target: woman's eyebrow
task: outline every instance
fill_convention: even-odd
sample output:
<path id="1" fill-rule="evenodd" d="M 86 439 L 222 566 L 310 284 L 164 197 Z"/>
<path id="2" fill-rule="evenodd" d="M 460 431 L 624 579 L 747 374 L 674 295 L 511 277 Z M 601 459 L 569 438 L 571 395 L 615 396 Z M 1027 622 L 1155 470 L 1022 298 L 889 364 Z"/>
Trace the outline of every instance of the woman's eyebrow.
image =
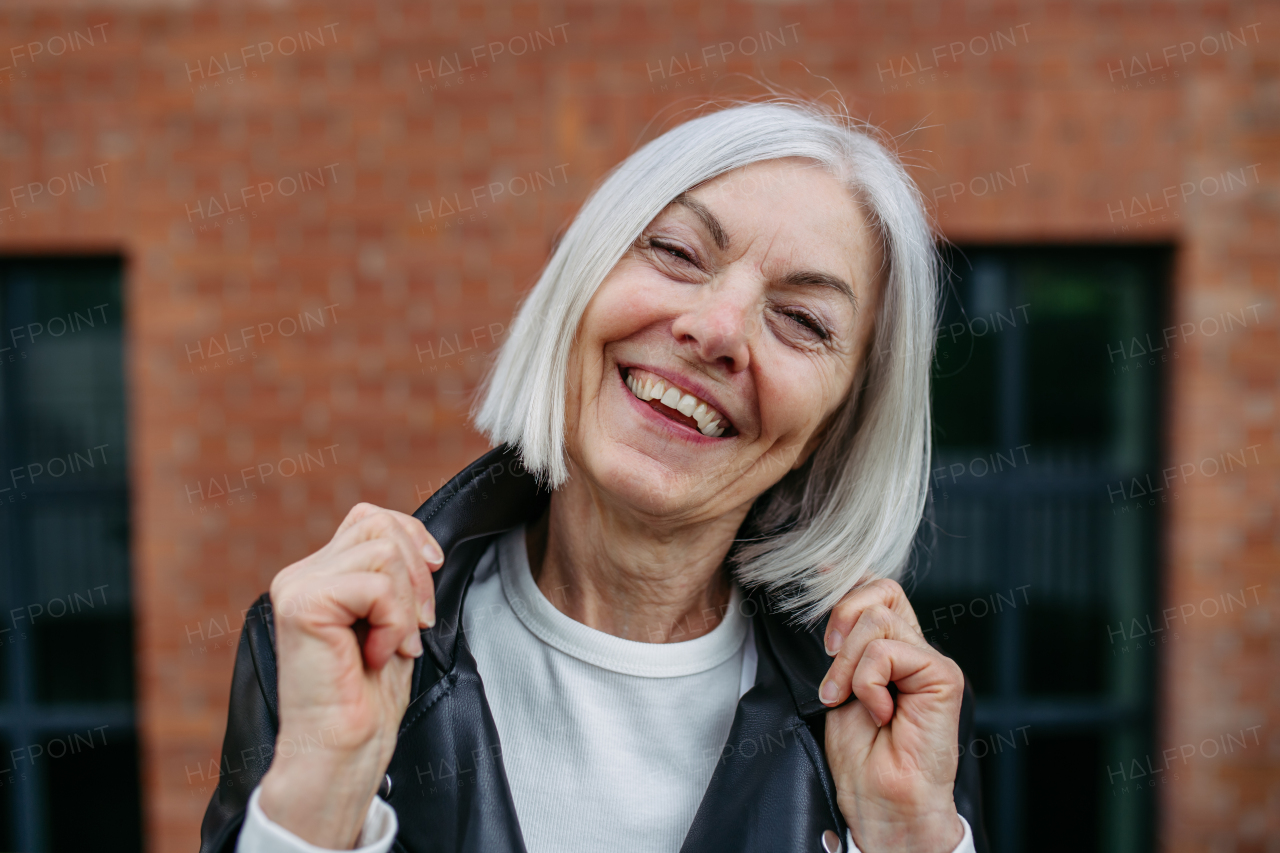
<path id="1" fill-rule="evenodd" d="M 858 299 L 851 286 L 842 279 L 837 276 L 822 272 L 807 271 L 793 271 L 781 277 L 780 283 L 785 285 L 802 286 L 817 286 L 833 289 L 848 297 L 856 313 L 858 307 Z"/>
<path id="2" fill-rule="evenodd" d="M 673 199 L 672 204 L 678 204 L 690 210 L 699 218 L 709 233 L 717 248 L 723 251 L 728 248 L 729 242 L 727 234 L 717 217 L 705 206 L 685 192 Z"/>
<path id="3" fill-rule="evenodd" d="M 817 271 L 792 271 L 780 279 L 780 284 L 796 286 L 818 286 L 836 290 L 850 300 L 856 313 L 858 306 L 858 299 L 853 289 L 847 282 L 835 275 Z M 717 217 L 704 205 L 684 191 L 671 202 L 686 208 L 696 215 L 709 233 L 717 247 L 722 251 L 728 248 L 729 242 L 727 234 Z"/>

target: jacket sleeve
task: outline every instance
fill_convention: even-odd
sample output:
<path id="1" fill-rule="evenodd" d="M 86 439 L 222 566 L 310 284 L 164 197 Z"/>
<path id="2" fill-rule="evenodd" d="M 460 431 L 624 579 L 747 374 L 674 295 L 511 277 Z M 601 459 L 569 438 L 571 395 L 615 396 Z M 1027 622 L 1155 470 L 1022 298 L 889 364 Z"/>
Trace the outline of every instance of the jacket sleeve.
<path id="1" fill-rule="evenodd" d="M 206 811 L 201 828 L 201 853 L 234 853 L 250 796 L 269 767 L 278 731 L 278 714 L 273 627 L 269 595 L 263 594 L 247 612 L 240 638 L 233 673 L 226 730 L 219 767 L 219 780 Z"/>
<path id="2" fill-rule="evenodd" d="M 975 724 L 974 720 L 975 698 L 971 685 L 966 676 L 960 716 L 958 737 L 960 753 L 954 790 L 954 799 L 957 810 L 970 826 L 976 853 L 989 853 L 989 845 L 983 821 L 982 796 L 979 766 L 971 746 L 975 739 Z"/>

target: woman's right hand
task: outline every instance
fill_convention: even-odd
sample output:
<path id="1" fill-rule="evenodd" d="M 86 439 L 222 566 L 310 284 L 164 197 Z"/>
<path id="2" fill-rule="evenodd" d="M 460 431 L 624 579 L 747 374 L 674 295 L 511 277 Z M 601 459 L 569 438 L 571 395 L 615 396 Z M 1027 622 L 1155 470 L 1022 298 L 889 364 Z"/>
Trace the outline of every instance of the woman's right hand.
<path id="1" fill-rule="evenodd" d="M 327 546 L 276 574 L 270 589 L 276 635 L 280 726 L 273 761 L 262 781 L 259 805 L 272 821 L 314 845 L 331 849 L 351 849 L 357 841 L 368 809 L 389 764 L 408 699 L 413 660 L 424 652 L 419 630 L 434 625 L 434 586 L 431 574 L 444 563 L 441 549 L 420 521 L 408 515 L 363 503 L 354 506 Z"/>

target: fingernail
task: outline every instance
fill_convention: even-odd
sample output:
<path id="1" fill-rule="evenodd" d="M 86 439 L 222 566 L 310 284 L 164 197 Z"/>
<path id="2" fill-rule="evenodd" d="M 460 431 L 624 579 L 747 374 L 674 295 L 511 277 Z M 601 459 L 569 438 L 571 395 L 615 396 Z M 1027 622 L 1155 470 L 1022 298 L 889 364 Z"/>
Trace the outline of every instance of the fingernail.
<path id="1" fill-rule="evenodd" d="M 434 601 L 429 600 L 422 603 L 420 607 L 420 618 L 429 628 L 434 627 L 435 622 Z"/>
<path id="2" fill-rule="evenodd" d="M 827 654 L 833 657 L 838 653 L 843 643 L 843 636 L 836 630 L 832 630 L 827 637 L 825 645 Z"/>
<path id="3" fill-rule="evenodd" d="M 428 563 L 435 564 L 442 564 L 444 560 L 444 555 L 437 543 L 433 539 L 422 546 L 421 552 L 424 558 Z"/>
<path id="4" fill-rule="evenodd" d="M 825 704 L 830 704 L 835 701 L 838 693 L 837 687 L 834 682 L 828 679 L 823 682 L 820 691 L 820 699 Z"/>
<path id="5" fill-rule="evenodd" d="M 424 653 L 424 648 L 421 636 L 419 633 L 415 632 L 412 636 L 410 647 L 410 653 L 415 658 L 421 657 Z"/>

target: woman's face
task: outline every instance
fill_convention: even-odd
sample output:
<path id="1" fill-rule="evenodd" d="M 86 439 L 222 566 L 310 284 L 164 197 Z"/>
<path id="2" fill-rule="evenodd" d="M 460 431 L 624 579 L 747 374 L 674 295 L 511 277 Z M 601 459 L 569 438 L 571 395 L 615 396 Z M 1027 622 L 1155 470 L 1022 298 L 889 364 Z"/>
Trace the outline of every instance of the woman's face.
<path id="1" fill-rule="evenodd" d="M 818 444 L 827 421 L 844 400 L 869 341 L 880 296 L 876 281 L 880 258 L 870 227 L 849 192 L 821 166 L 796 159 L 761 162 L 725 175 L 681 195 L 656 217 L 605 279 L 586 310 L 570 362 L 566 427 L 571 476 L 587 478 L 605 498 L 654 520 L 689 524 L 745 511 L 760 494 L 801 463 Z"/>

